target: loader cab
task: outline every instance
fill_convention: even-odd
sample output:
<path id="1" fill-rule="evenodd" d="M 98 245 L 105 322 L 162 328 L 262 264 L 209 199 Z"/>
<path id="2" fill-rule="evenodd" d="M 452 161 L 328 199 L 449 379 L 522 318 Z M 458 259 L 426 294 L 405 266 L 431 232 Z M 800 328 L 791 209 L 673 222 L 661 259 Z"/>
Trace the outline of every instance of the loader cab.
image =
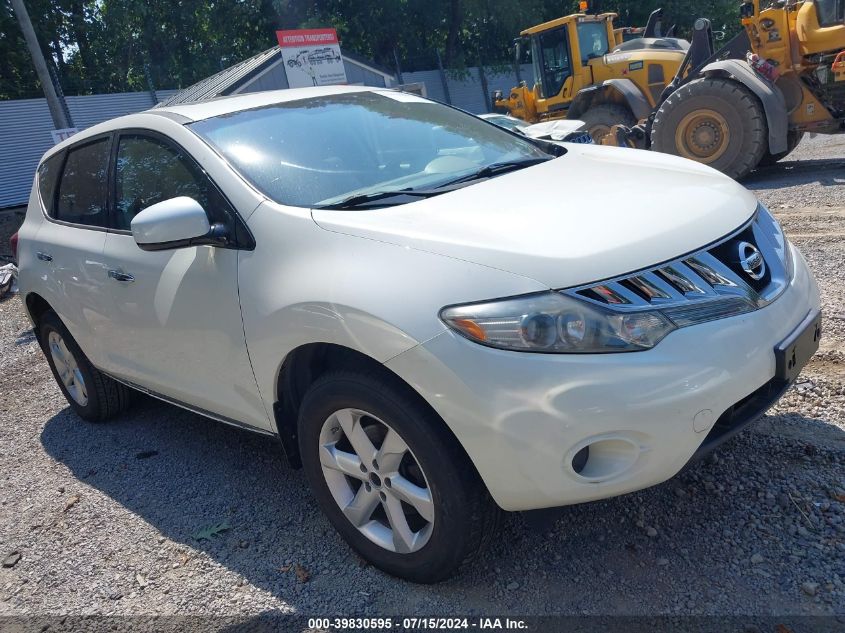
<path id="1" fill-rule="evenodd" d="M 528 47 L 531 53 L 531 61 L 534 73 L 534 96 L 538 114 L 548 114 L 567 109 L 573 97 L 582 88 L 593 83 L 592 71 L 590 67 L 592 60 L 602 60 L 616 42 L 613 24 L 614 13 L 595 16 L 577 14 L 543 24 L 522 32 L 522 47 Z"/>

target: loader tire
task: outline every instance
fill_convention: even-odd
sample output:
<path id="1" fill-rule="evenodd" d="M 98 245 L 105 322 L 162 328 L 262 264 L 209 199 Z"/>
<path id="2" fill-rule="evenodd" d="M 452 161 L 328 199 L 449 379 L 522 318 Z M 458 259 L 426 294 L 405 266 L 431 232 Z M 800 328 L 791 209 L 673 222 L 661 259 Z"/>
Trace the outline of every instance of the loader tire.
<path id="1" fill-rule="evenodd" d="M 804 135 L 804 132 L 791 131 L 787 132 L 787 150 L 777 154 L 771 154 L 767 149 L 762 158 L 759 164 L 761 166 L 769 166 L 773 165 L 787 156 L 795 149 L 802 139 Z"/>
<path id="2" fill-rule="evenodd" d="M 672 93 L 656 112 L 653 123 L 651 141 L 653 150 L 680 156 L 706 164 L 736 179 L 742 178 L 758 165 L 767 149 L 767 127 L 763 108 L 755 96 L 741 83 L 728 78 L 714 77 L 693 80 Z"/>
<path id="3" fill-rule="evenodd" d="M 614 104 L 603 104 L 590 108 L 577 118 L 585 122 L 585 127 L 592 137 L 595 144 L 601 144 L 602 139 L 609 134 L 614 125 L 624 125 L 630 127 L 636 124 L 636 119 L 628 108 Z"/>

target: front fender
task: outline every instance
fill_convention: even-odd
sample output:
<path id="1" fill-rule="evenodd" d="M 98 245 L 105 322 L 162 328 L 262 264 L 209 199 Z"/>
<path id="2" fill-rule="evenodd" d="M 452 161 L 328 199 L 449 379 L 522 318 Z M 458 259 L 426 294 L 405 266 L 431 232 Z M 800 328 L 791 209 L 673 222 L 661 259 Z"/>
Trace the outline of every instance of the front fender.
<path id="1" fill-rule="evenodd" d="M 638 121 L 649 116 L 651 109 L 648 102 L 631 79 L 608 79 L 600 84 L 585 88 L 578 93 L 572 103 L 567 113 L 567 119 L 577 119 L 592 106 L 606 102 L 622 102 L 627 105 Z"/>
<path id="2" fill-rule="evenodd" d="M 259 390 L 267 408 L 274 400 L 278 371 L 289 352 L 310 343 L 329 343 L 354 350 L 382 363 L 443 332 L 447 328 L 438 316 L 443 306 L 549 289 L 535 281 L 486 266 L 384 242 L 325 229 L 314 221 L 309 210 L 281 206 L 268 201 L 260 205 L 247 222 L 256 239 L 255 251 L 239 251 L 239 294 L 246 341 Z"/>

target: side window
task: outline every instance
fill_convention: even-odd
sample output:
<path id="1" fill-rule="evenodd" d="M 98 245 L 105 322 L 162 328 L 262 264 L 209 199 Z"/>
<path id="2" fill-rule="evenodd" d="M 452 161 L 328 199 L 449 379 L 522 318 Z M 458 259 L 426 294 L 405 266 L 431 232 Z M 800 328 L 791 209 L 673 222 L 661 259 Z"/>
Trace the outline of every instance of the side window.
<path id="1" fill-rule="evenodd" d="M 51 157 L 42 163 L 38 169 L 38 185 L 41 201 L 49 217 L 54 217 L 55 190 L 61 168 L 64 153 L 62 152 Z"/>
<path id="2" fill-rule="evenodd" d="M 84 225 L 105 227 L 107 223 L 106 205 L 107 193 L 107 175 L 109 159 L 110 143 L 108 138 L 69 150 L 64 169 L 59 182 L 58 196 L 53 216 L 59 220 Z"/>
<path id="3" fill-rule="evenodd" d="M 115 228 L 128 230 L 135 215 L 145 208 L 162 201 L 179 196 L 187 196 L 199 202 L 208 214 L 210 223 L 229 221 L 228 205 L 214 186 L 192 160 L 179 150 L 154 138 L 140 135 L 122 135 L 119 142 L 116 165 Z"/>

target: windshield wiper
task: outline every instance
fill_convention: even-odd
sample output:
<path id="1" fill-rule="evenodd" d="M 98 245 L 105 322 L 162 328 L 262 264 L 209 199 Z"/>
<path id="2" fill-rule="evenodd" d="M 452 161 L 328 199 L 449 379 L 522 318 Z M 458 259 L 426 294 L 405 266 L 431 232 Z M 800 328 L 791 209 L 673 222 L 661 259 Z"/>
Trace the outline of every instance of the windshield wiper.
<path id="1" fill-rule="evenodd" d="M 339 201 L 327 204 L 312 206 L 316 209 L 349 209 L 367 205 L 392 198 L 400 198 L 404 196 L 423 198 L 436 196 L 458 188 L 460 184 L 491 177 L 499 174 L 524 168 L 547 161 L 553 158 L 538 158 L 504 161 L 488 165 L 473 172 L 429 189 L 417 189 L 409 188 L 397 190 L 378 191 L 353 195 Z"/>
<path id="2" fill-rule="evenodd" d="M 487 178 L 504 173 L 521 169 L 554 159 L 551 157 L 536 158 L 504 161 L 491 164 L 469 174 L 450 181 L 436 188 L 447 187 L 459 183 Z"/>
<path id="3" fill-rule="evenodd" d="M 433 190 L 416 190 L 409 188 L 408 189 L 398 190 L 378 191 L 367 193 L 353 195 L 349 197 L 333 203 L 321 205 L 316 205 L 312 208 L 321 209 L 348 209 L 365 205 L 391 198 L 407 196 L 414 197 L 429 197 L 445 193 L 445 191 Z"/>

